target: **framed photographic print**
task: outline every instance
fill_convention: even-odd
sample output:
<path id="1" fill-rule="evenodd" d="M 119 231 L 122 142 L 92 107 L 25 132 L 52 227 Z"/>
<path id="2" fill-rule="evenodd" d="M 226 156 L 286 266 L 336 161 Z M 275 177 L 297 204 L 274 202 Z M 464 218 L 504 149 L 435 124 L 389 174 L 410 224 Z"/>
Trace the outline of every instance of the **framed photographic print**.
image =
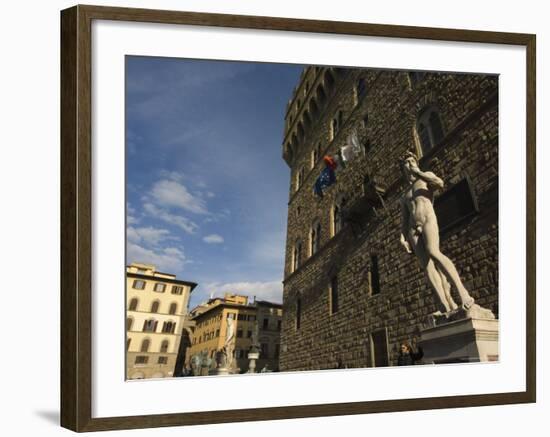
<path id="1" fill-rule="evenodd" d="M 76 432 L 535 402 L 535 35 L 89 6 L 76 6 L 61 12 L 61 153 L 62 159 L 61 222 L 61 425 Z"/>

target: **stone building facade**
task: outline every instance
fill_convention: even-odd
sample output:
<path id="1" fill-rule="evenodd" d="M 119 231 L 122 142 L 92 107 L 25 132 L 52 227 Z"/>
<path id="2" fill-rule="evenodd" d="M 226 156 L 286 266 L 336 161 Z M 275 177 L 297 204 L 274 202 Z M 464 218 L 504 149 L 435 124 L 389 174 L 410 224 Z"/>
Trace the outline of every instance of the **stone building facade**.
<path id="1" fill-rule="evenodd" d="M 438 308 L 416 258 L 406 253 L 399 243 L 401 215 L 399 199 L 405 188 L 399 161 L 408 149 L 418 155 L 421 169 L 432 171 L 444 180 L 446 186 L 436 195 L 435 206 L 440 228 L 441 250 L 453 260 L 466 287 L 480 305 L 492 310 L 498 318 L 498 77 L 493 75 L 440 73 L 318 67 L 305 68 L 287 108 L 282 156 L 291 169 L 285 265 L 280 365 L 281 371 L 396 365 L 399 342 L 417 338 L 423 319 Z M 313 185 L 324 166 L 323 155 L 335 155 L 352 131 L 357 132 L 364 154 L 337 173 L 336 183 L 328 188 L 322 198 L 314 194 Z"/>

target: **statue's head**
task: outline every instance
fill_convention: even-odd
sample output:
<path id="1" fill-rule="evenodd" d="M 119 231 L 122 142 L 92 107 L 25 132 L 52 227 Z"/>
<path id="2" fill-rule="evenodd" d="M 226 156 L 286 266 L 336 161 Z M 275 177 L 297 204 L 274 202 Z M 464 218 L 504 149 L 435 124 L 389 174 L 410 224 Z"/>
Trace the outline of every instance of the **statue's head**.
<path id="1" fill-rule="evenodd" d="M 410 167 L 418 167 L 418 159 L 416 155 L 408 149 L 401 157 L 399 161 L 400 167 L 404 176 L 405 180 L 410 181 L 412 176 L 413 176 L 410 171 Z"/>

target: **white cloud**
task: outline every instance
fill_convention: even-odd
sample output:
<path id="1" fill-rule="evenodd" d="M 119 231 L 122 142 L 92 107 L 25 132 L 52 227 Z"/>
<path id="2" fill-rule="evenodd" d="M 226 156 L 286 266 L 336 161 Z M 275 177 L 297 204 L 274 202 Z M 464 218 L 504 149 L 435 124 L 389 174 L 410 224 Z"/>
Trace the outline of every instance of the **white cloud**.
<path id="1" fill-rule="evenodd" d="M 139 223 L 139 219 L 136 216 L 136 210 L 131 206 L 129 202 L 127 202 L 127 206 L 126 210 L 127 214 L 127 224 L 131 225 Z"/>
<path id="2" fill-rule="evenodd" d="M 217 234 L 211 234 L 204 237 L 203 236 L 203 241 L 209 244 L 219 244 L 224 242 L 224 238 L 221 236 Z"/>
<path id="3" fill-rule="evenodd" d="M 172 179 L 164 179 L 156 182 L 153 186 L 150 193 L 151 200 L 161 206 L 168 207 L 174 207 L 183 209 L 196 214 L 208 214 L 205 201 L 200 197 L 192 194 L 182 183 Z"/>
<path id="4" fill-rule="evenodd" d="M 283 285 L 281 281 L 270 281 L 266 282 L 241 282 L 227 283 L 213 282 L 204 284 L 202 288 L 205 297 L 212 295 L 222 297 L 226 292 L 246 295 L 250 297 L 256 296 L 256 300 L 265 300 L 278 303 L 282 303 Z"/>
<path id="5" fill-rule="evenodd" d="M 169 239 L 175 239 L 175 237 L 171 236 L 169 231 L 165 229 L 161 229 L 152 227 L 143 227 L 137 228 L 130 225 L 127 229 L 127 237 L 128 241 L 135 243 L 144 243 L 149 246 L 155 246 L 162 241 Z"/>
<path id="6" fill-rule="evenodd" d="M 180 271 L 182 270 L 185 264 L 189 262 L 186 258 L 184 253 L 180 248 L 170 247 L 159 249 L 148 249 L 128 240 L 127 247 L 127 263 L 137 262 L 155 265 L 158 269 L 170 273 Z"/>
<path id="7" fill-rule="evenodd" d="M 182 216 L 183 215 L 174 214 L 165 209 L 160 208 L 149 202 L 145 202 L 143 205 L 143 209 L 151 216 L 155 218 L 159 219 L 167 223 L 177 226 L 182 229 L 186 232 L 190 234 L 194 233 L 199 226 L 186 217 Z"/>

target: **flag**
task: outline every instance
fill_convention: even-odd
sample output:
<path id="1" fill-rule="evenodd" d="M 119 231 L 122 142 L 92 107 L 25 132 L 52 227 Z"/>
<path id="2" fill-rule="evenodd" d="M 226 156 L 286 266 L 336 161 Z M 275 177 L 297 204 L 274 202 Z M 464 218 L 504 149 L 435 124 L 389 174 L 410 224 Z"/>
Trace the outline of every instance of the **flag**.
<path id="1" fill-rule="evenodd" d="M 327 165 L 323 170 L 317 179 L 314 186 L 314 193 L 320 197 L 323 197 L 323 190 L 324 190 L 336 182 L 336 178 L 335 174 L 334 169 Z"/>
<path id="2" fill-rule="evenodd" d="M 355 131 L 348 136 L 346 145 L 340 148 L 339 154 L 344 165 L 344 166 L 351 161 L 363 154 L 363 149 L 360 144 L 356 133 Z"/>

